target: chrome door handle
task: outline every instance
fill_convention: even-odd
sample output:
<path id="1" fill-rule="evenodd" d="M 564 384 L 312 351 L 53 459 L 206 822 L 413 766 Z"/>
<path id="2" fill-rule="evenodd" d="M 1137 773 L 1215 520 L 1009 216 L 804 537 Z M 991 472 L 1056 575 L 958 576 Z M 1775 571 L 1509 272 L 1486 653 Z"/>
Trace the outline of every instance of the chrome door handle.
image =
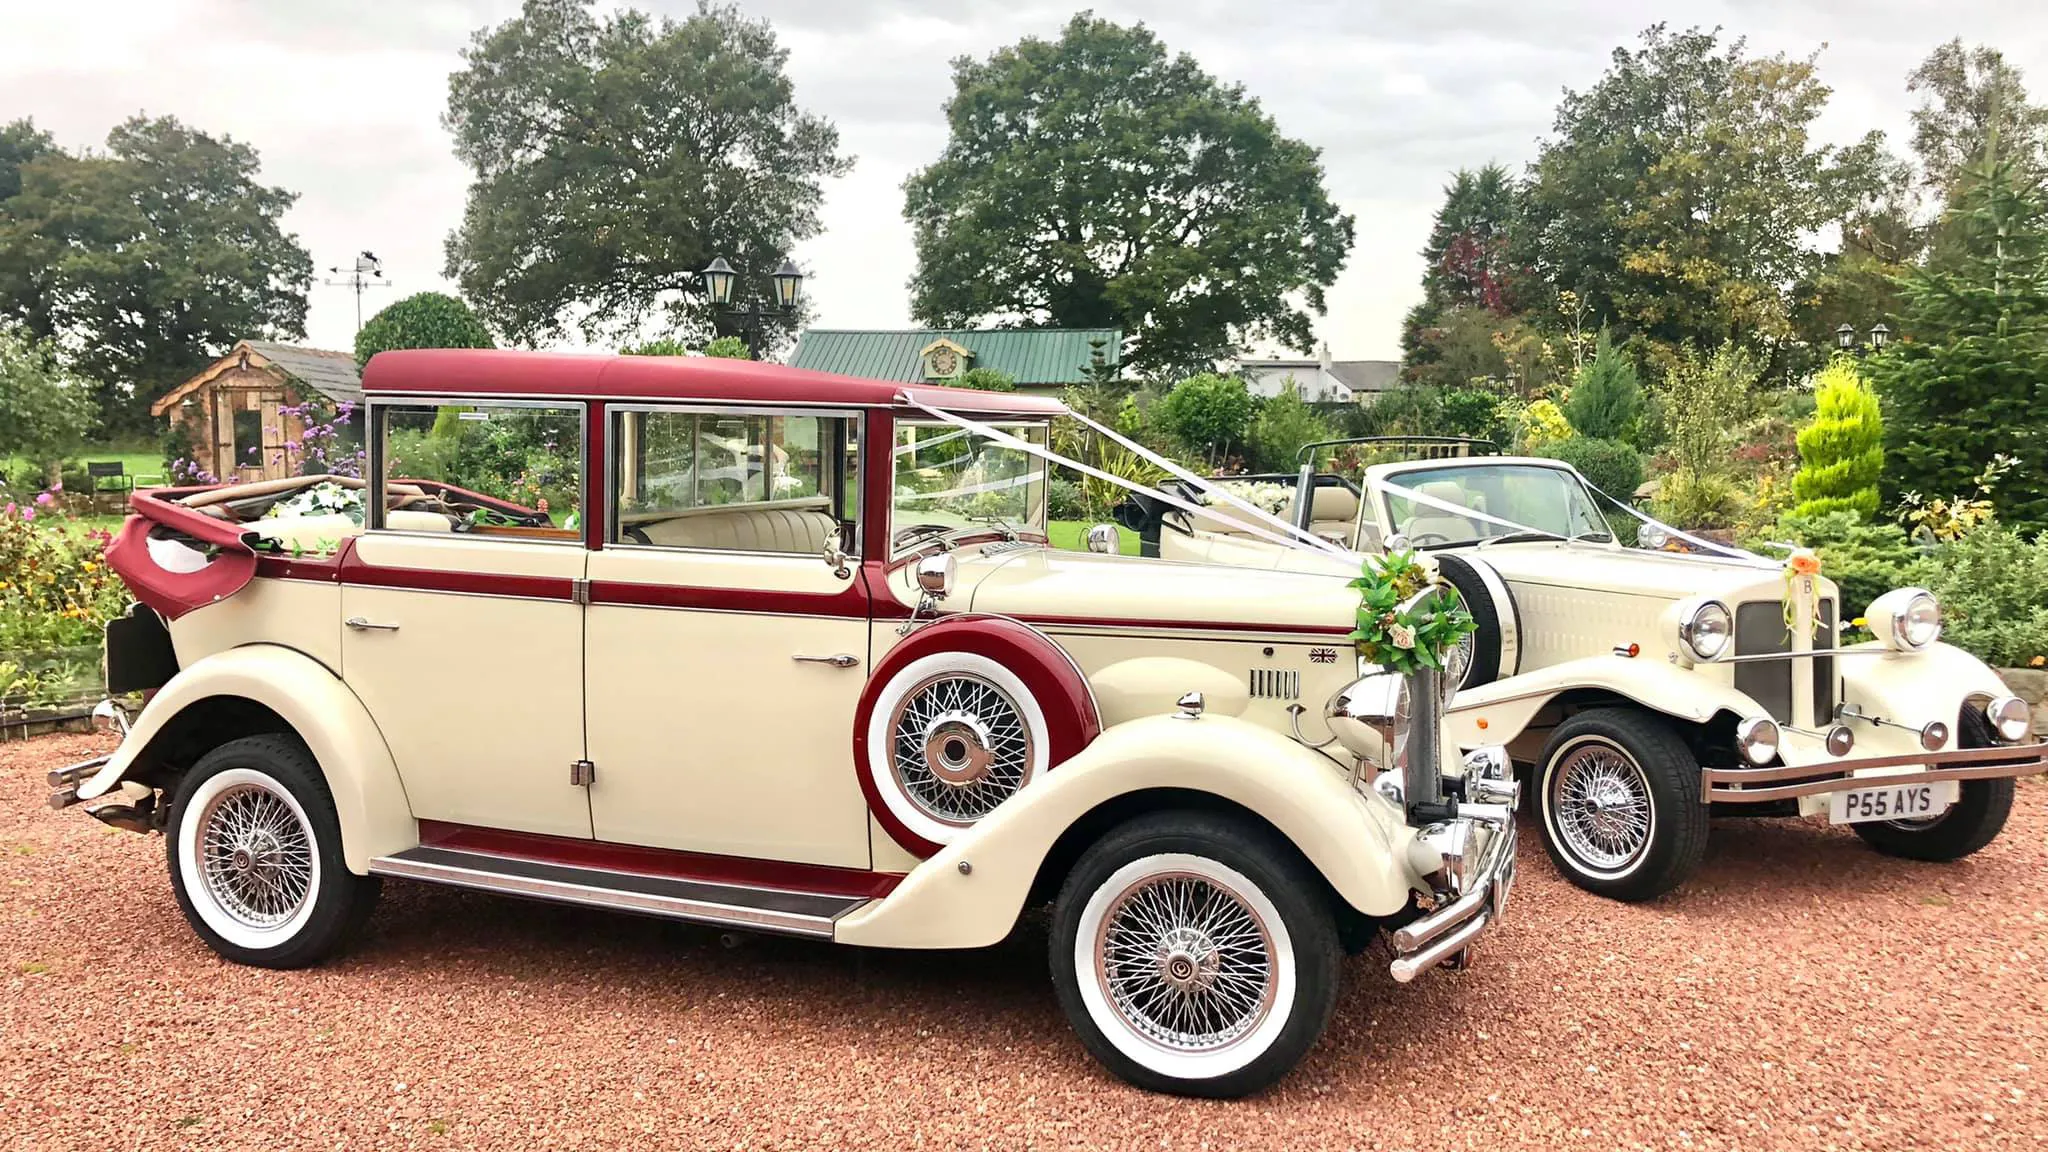
<path id="1" fill-rule="evenodd" d="M 395 631 L 399 630 L 399 625 L 394 623 L 381 623 L 373 622 L 363 617 L 357 616 L 346 618 L 344 622 L 346 626 L 352 630 L 361 631 Z"/>
<path id="2" fill-rule="evenodd" d="M 821 656 L 793 655 L 793 661 L 827 664 L 837 668 L 850 668 L 856 666 L 859 662 L 858 658 L 850 654 L 841 653 L 829 656 Z"/>

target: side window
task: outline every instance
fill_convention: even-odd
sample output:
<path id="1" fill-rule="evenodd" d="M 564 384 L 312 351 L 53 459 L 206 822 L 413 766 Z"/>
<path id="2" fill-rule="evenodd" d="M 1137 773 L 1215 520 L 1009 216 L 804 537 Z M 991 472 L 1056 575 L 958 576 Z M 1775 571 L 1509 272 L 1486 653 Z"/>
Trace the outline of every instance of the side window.
<path id="1" fill-rule="evenodd" d="M 451 531 L 512 538 L 581 541 L 584 439 L 581 407 L 481 403 L 457 406 L 381 405 L 376 409 L 376 435 L 384 513 L 382 528 L 406 531 Z"/>
<path id="2" fill-rule="evenodd" d="M 857 424 L 849 417 L 680 411 L 615 411 L 611 433 L 613 521 L 607 539 L 612 544 L 759 552 L 818 553 L 835 533 L 851 548 L 853 515 L 858 499 L 851 450 Z"/>

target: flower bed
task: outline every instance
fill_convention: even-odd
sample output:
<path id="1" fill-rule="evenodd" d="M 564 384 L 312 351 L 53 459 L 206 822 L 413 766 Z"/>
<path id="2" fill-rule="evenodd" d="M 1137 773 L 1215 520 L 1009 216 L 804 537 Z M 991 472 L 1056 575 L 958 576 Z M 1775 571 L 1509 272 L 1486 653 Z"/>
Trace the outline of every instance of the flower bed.
<path id="1" fill-rule="evenodd" d="M 60 712 L 102 694 L 99 648 L 103 624 L 123 610 L 130 599 L 123 584 L 105 565 L 102 554 L 110 535 L 67 519 L 60 510 L 61 501 L 49 493 L 32 503 L 0 503 L 0 720 L 15 725 L 31 713 Z"/>

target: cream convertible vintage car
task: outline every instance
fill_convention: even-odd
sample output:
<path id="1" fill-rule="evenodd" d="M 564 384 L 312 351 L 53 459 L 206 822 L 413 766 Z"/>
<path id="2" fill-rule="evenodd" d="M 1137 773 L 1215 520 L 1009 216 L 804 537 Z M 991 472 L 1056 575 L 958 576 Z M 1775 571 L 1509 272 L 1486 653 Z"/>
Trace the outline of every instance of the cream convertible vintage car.
<path id="1" fill-rule="evenodd" d="M 1841 605 L 1838 586 L 1815 571 L 1690 538 L 1595 493 L 1571 466 L 1555 460 L 1484 455 L 1482 442 L 1372 438 L 1313 446 L 1407 456 L 1344 475 L 1305 467 L 1282 491 L 1283 516 L 1350 551 L 1344 561 L 1274 545 L 1228 510 L 1184 512 L 1140 496 L 1120 512 L 1145 538 L 1145 550 L 1164 557 L 1267 568 L 1348 570 L 1362 555 L 1409 547 L 1435 560 L 1478 620 L 1444 732 L 1454 744 L 1503 743 L 1526 772 L 1548 854 L 1581 887 L 1628 900 L 1652 897 L 1681 883 L 1703 858 L 1710 815 L 1822 815 L 1853 828 L 1877 851 L 1920 860 L 1953 860 L 1980 850 L 2002 830 L 2014 799 L 2014 778 L 2048 768 L 2048 750 L 2030 738 L 2030 709 L 1981 661 L 1940 641 L 1940 608 L 1925 590 L 1896 589 L 1869 605 Z M 1841 625 L 1862 616 L 1876 639 L 1838 646 Z"/>
<path id="2" fill-rule="evenodd" d="M 1444 745 L 1400 718 L 1403 696 L 1382 677 L 1363 682 L 1347 639 L 1357 598 L 1340 580 L 1047 549 L 1047 399 L 883 384 L 732 361 L 449 351 L 382 353 L 365 374 L 371 484 L 329 478 L 144 493 L 108 556 L 141 603 L 107 629 L 109 687 L 150 693 L 133 725 L 110 703 L 102 713 L 127 735 L 112 757 L 52 772 L 53 800 L 118 827 L 165 832 L 174 891 L 194 930 L 226 958 L 281 969 L 320 961 L 361 925 L 387 875 L 871 947 L 964 948 L 997 943 L 1029 907 L 1051 904 L 1051 964 L 1060 1000 L 1088 1049 L 1122 1077 L 1157 1090 L 1229 1096 L 1272 1084 L 1314 1044 L 1332 1013 L 1342 954 L 1388 932 L 1397 981 L 1463 957 L 1504 908 L 1514 862 L 1513 789 L 1501 751 L 1410 757 L 1404 774 L 1375 772 L 1382 747 Z M 735 457 L 764 463 L 707 482 Z"/>

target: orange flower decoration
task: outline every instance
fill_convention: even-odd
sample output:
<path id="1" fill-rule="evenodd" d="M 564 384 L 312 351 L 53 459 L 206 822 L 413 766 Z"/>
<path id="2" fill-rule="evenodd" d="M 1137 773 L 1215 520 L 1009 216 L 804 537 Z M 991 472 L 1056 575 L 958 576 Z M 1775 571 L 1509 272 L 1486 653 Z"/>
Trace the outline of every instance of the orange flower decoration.
<path id="1" fill-rule="evenodd" d="M 1788 566 L 1793 573 L 1804 576 L 1814 576 L 1820 573 L 1822 565 L 1819 556 L 1809 549 L 1798 549 L 1792 552 L 1788 560 Z"/>

